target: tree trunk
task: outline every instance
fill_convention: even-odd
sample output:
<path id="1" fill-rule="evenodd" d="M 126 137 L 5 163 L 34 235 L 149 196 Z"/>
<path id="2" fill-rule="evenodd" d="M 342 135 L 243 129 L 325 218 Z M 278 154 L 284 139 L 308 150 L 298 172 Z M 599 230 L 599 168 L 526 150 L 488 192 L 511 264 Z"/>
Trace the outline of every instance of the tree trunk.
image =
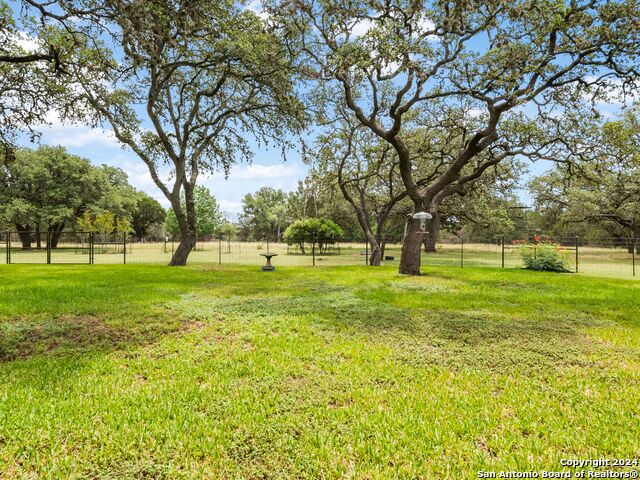
<path id="1" fill-rule="evenodd" d="M 169 264 L 171 266 L 184 266 L 187 264 L 187 260 L 190 253 L 194 248 L 196 243 L 196 239 L 195 235 L 188 236 L 182 235 L 181 239 L 175 251 Z"/>
<path id="2" fill-rule="evenodd" d="M 22 249 L 31 249 L 31 234 L 29 225 L 21 225 L 16 223 L 16 229 L 22 244 Z"/>
<path id="3" fill-rule="evenodd" d="M 378 243 L 374 239 L 372 244 L 370 241 L 371 252 L 369 258 L 369 266 L 380 266 L 382 257 L 382 251 Z"/>
<path id="4" fill-rule="evenodd" d="M 423 241 L 424 249 L 425 253 L 436 253 L 436 245 L 439 233 L 440 227 L 440 214 L 436 211 L 431 212 L 433 218 L 432 218 L 430 226 L 428 229 L 428 234 L 423 236 Z"/>
<path id="5" fill-rule="evenodd" d="M 188 257 L 191 251 L 195 249 L 197 240 L 197 220 L 195 210 L 194 184 L 183 182 L 184 190 L 184 200 L 185 198 L 184 209 L 179 195 L 168 197 L 169 198 L 177 220 L 180 231 L 180 241 L 172 256 L 169 266 L 186 266 Z"/>
<path id="6" fill-rule="evenodd" d="M 60 236 L 64 228 L 64 223 L 60 224 L 54 224 L 49 227 L 50 239 L 51 244 L 51 248 L 57 248 Z"/>
<path id="7" fill-rule="evenodd" d="M 420 275 L 420 262 L 422 239 L 423 234 L 420 233 L 420 222 L 412 218 L 408 220 L 407 231 L 402 246 L 400 263 L 399 268 L 399 273 L 409 275 Z"/>
<path id="8" fill-rule="evenodd" d="M 36 233 L 35 231 L 36 237 L 36 247 L 39 251 L 42 247 L 41 238 L 40 226 L 40 223 L 38 222 L 36 225 Z"/>

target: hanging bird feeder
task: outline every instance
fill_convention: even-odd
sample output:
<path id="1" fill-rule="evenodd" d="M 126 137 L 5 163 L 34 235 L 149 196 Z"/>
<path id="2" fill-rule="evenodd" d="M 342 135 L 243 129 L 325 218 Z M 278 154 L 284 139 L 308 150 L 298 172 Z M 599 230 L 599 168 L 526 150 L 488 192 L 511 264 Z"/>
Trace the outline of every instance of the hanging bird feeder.
<path id="1" fill-rule="evenodd" d="M 420 222 L 420 228 L 421 232 L 426 232 L 426 221 L 432 219 L 432 215 L 430 213 L 422 211 L 420 211 L 413 214 L 413 219 L 419 220 Z"/>

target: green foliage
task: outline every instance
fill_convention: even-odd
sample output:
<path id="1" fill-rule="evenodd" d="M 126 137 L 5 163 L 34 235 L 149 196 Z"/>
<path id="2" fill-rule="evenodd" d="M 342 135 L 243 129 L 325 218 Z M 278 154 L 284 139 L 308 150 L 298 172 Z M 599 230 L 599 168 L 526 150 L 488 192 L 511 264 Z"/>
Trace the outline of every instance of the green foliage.
<path id="1" fill-rule="evenodd" d="M 133 227 L 127 218 L 117 218 L 116 220 L 115 229 L 116 233 L 123 235 L 128 235 L 134 231 Z"/>
<path id="2" fill-rule="evenodd" d="M 107 179 L 101 171 L 90 164 L 88 160 L 67 153 L 63 147 L 40 146 L 37 150 L 22 149 L 17 152 L 14 160 L 6 160 L 0 164 L 0 222 L 8 225 L 17 224 L 32 230 L 39 224 L 42 228 L 54 225 L 63 225 L 74 220 L 83 211 L 96 205 L 107 193 L 110 189 Z"/>
<path id="3" fill-rule="evenodd" d="M 524 246 L 521 251 L 522 259 L 526 269 L 539 271 L 558 272 L 562 273 L 571 271 L 569 268 L 570 260 L 568 255 L 561 251 L 560 245 L 543 243 Z"/>
<path id="4" fill-rule="evenodd" d="M 90 211 L 86 210 L 82 216 L 77 219 L 76 224 L 78 231 L 84 233 L 92 233 L 96 231 L 96 227 Z"/>
<path id="5" fill-rule="evenodd" d="M 277 241 L 280 239 L 281 233 L 290 222 L 289 208 L 288 203 L 289 198 L 285 192 L 279 189 L 278 190 L 268 187 L 262 187 L 254 193 L 245 195 L 242 207 L 243 211 L 240 218 L 240 222 L 244 229 L 248 234 L 247 236 L 252 239 L 260 240 L 268 238 Z"/>
<path id="6" fill-rule="evenodd" d="M 216 233 L 222 224 L 223 218 L 215 198 L 210 192 L 208 188 L 201 186 L 197 186 L 194 190 L 196 225 L 197 237 L 201 239 L 209 235 Z M 165 228 L 168 233 L 173 236 L 179 236 L 181 232 L 177 218 L 173 209 L 169 209 L 166 214 L 165 223 Z M 185 209 L 184 198 L 182 204 Z"/>
<path id="7" fill-rule="evenodd" d="M 237 225 L 230 222 L 224 221 L 218 229 L 218 233 L 226 239 L 230 239 L 234 238 L 238 235 L 239 229 Z"/>
<path id="8" fill-rule="evenodd" d="M 342 229 L 335 223 L 329 219 L 321 218 L 307 218 L 309 219 L 299 220 L 294 222 L 284 231 L 284 239 L 289 243 L 294 243 L 302 239 L 308 241 L 314 238 L 329 243 L 333 243 L 339 239 L 343 234 Z"/>
<path id="9" fill-rule="evenodd" d="M 166 213 L 164 209 L 156 200 L 141 192 L 137 192 L 137 200 L 136 207 L 132 216 L 132 227 L 136 235 L 140 238 L 144 238 L 148 235 L 151 228 L 156 225 L 160 225 L 165 221 Z"/>
<path id="10" fill-rule="evenodd" d="M 302 253 L 306 253 L 305 248 L 306 243 L 310 244 L 314 243 L 318 245 L 320 253 L 324 253 L 326 246 L 333 244 L 345 234 L 338 225 L 329 219 L 321 218 L 309 218 L 302 220 L 298 220 L 292 223 L 285 231 L 283 236 L 285 241 L 290 245 L 297 243 Z"/>
<path id="11" fill-rule="evenodd" d="M 94 222 L 95 231 L 104 238 L 114 232 L 115 226 L 115 216 L 110 212 L 105 212 L 100 214 L 96 215 Z"/>

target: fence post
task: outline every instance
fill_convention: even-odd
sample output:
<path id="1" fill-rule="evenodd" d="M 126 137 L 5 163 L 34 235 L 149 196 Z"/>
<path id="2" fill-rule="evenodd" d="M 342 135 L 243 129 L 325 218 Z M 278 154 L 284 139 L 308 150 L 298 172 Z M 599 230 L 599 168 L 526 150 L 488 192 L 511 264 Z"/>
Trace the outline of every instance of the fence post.
<path id="1" fill-rule="evenodd" d="M 637 239 L 634 238 L 632 244 L 632 274 L 634 277 L 636 276 L 635 259 L 636 245 Z"/>
<path id="2" fill-rule="evenodd" d="M 219 250 L 219 256 L 218 254 L 219 265 L 221 265 L 221 261 L 222 257 L 221 253 L 222 243 L 222 237 L 220 234 L 219 241 L 219 246 L 218 244 Z"/>
<path id="3" fill-rule="evenodd" d="M 46 242 L 46 252 L 47 264 L 51 264 L 51 233 L 48 229 L 47 233 Z"/>
<path id="4" fill-rule="evenodd" d="M 369 264 L 369 254 L 368 249 L 369 243 L 365 237 L 365 266 L 368 266 Z"/>
<path id="5" fill-rule="evenodd" d="M 501 266 L 503 270 L 505 267 L 505 241 L 504 234 L 501 239 Z"/>
<path id="6" fill-rule="evenodd" d="M 461 268 L 463 268 L 464 260 L 464 237 L 461 237 L 461 249 L 460 264 Z"/>
<path id="7" fill-rule="evenodd" d="M 94 232 L 90 232 L 89 237 L 89 250 L 90 264 L 94 264 L 95 263 L 94 256 L 94 250 L 95 236 Z"/>
<path id="8" fill-rule="evenodd" d="M 123 253 L 123 264 L 127 265 L 126 264 L 126 249 L 127 245 L 126 238 L 126 233 L 123 233 L 123 248 L 124 246 Z"/>
<path id="9" fill-rule="evenodd" d="M 312 264 L 315 268 L 315 251 L 316 239 L 316 235 L 314 234 L 312 238 Z"/>
<path id="10" fill-rule="evenodd" d="M 9 264 L 11 263 L 11 259 L 10 252 L 11 247 L 10 232 L 6 232 L 6 240 L 5 238 L 6 246 L 6 263 Z"/>
<path id="11" fill-rule="evenodd" d="M 575 270 L 577 274 L 579 270 L 579 245 L 578 236 L 576 236 L 575 239 Z"/>

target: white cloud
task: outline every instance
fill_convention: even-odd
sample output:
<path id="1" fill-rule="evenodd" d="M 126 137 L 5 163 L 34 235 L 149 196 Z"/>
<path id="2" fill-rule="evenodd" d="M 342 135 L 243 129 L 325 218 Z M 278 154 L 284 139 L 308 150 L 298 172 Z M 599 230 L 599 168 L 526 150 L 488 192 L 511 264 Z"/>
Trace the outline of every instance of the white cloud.
<path id="1" fill-rule="evenodd" d="M 62 123 L 58 115 L 54 112 L 50 112 L 46 118 L 47 124 L 36 126 L 36 130 L 41 131 L 44 139 L 46 143 L 60 145 L 70 148 L 95 147 L 113 147 L 120 148 L 121 144 L 115 137 L 112 131 L 98 128 L 93 128 L 83 125 L 66 125 Z"/>
<path id="2" fill-rule="evenodd" d="M 361 19 L 357 21 L 351 28 L 350 34 L 355 37 L 358 37 L 366 35 L 368 31 L 373 27 L 372 22 L 368 19 Z"/>
<path id="3" fill-rule="evenodd" d="M 13 38 L 17 45 L 27 52 L 32 52 L 42 47 L 42 43 L 36 38 L 32 36 L 27 32 L 23 31 L 19 31 Z"/>
<path id="4" fill-rule="evenodd" d="M 303 173 L 299 165 L 293 164 L 277 164 L 271 165 L 251 164 L 249 165 L 237 166 L 232 168 L 230 174 L 229 178 L 236 180 L 258 180 L 291 177 L 295 177 L 299 176 Z"/>

